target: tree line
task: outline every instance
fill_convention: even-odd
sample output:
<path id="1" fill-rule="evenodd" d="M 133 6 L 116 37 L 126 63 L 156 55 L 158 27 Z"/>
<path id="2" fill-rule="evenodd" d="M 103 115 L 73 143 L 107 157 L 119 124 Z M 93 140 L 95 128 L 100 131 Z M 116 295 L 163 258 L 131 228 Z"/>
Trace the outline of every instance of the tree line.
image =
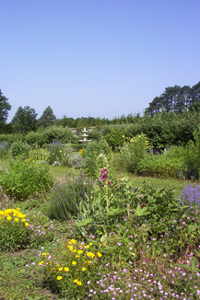
<path id="1" fill-rule="evenodd" d="M 197 83 L 197 84 L 191 87 L 189 86 L 185 86 L 181 87 L 177 85 L 173 87 L 169 87 L 165 88 L 165 90 L 161 95 L 156 97 L 149 103 L 149 107 L 146 109 L 146 113 L 152 116 L 156 113 L 160 113 L 161 111 L 172 112 L 182 113 L 189 110 L 200 110 L 200 82 Z"/>
<path id="2" fill-rule="evenodd" d="M 57 119 L 51 107 L 49 105 L 44 111 L 40 118 L 37 119 L 37 114 L 34 108 L 27 106 L 24 107 L 20 106 L 19 107 L 11 122 L 7 124 L 6 122 L 11 106 L 7 99 L 0 90 L 0 133 L 26 133 L 31 131 L 35 131 L 40 128 L 46 128 L 52 125 L 59 125 L 64 127 L 75 128 L 99 126 L 110 125 L 135 124 L 142 122 L 143 119 L 148 117 L 152 118 L 154 115 L 161 114 L 164 112 L 186 115 L 189 111 L 190 113 L 200 111 L 200 81 L 192 87 L 186 86 L 181 87 L 177 85 L 165 88 L 165 91 L 160 96 L 156 97 L 149 103 L 149 107 L 145 111 L 144 116 L 141 116 L 139 113 L 134 115 L 130 114 L 126 116 L 115 117 L 111 120 L 107 118 L 96 118 L 92 117 L 72 118 L 64 115 L 62 119 Z"/>

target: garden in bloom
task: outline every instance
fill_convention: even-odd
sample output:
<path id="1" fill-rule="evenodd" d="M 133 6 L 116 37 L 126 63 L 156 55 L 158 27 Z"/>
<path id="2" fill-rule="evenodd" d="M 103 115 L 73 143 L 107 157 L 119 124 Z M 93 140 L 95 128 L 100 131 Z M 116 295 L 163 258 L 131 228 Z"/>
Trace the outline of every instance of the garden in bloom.
<path id="1" fill-rule="evenodd" d="M 200 299 L 200 182 L 173 178 L 174 170 L 165 170 L 166 178 L 141 177 L 133 175 L 130 171 L 133 167 L 139 171 L 144 165 L 143 154 L 149 150 L 150 146 L 146 136 L 141 134 L 129 140 L 125 137 L 125 146 L 113 153 L 105 142 L 92 142 L 80 149 L 73 152 L 69 145 L 54 143 L 47 148 L 31 149 L 24 148 L 24 155 L 15 155 L 9 165 L 8 157 L 4 159 L 5 168 L 0 175 L 0 254 L 0 299 L 9 300 L 65 299 L 72 300 L 83 300 L 87 299 L 98 300 L 176 299 L 187 300 Z M 23 148 L 23 142 L 16 152 Z"/>

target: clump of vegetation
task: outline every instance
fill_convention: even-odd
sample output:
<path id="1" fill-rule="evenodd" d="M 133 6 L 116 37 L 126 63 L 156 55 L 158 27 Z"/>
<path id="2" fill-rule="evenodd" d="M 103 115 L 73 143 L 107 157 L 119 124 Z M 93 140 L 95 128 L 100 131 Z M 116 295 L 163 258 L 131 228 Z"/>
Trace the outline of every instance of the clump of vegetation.
<path id="1" fill-rule="evenodd" d="M 62 297 L 67 297 L 70 299 L 81 299 L 86 295 L 86 290 L 89 290 L 89 285 L 87 289 L 86 287 L 90 279 L 94 279 L 97 275 L 97 267 L 99 263 L 100 259 L 102 255 L 99 250 L 94 247 L 93 243 L 86 244 L 83 242 L 76 241 L 74 238 L 69 241 L 64 243 L 64 242 L 50 253 L 44 251 L 41 256 L 41 260 L 39 263 L 40 266 L 44 275 L 44 279 L 47 285 L 54 291 L 59 292 Z"/>
<path id="2" fill-rule="evenodd" d="M 15 159 L 18 156 L 23 156 L 24 158 L 28 157 L 28 152 L 29 154 L 30 147 L 27 143 L 20 140 L 19 141 L 13 142 L 11 146 L 11 154 Z"/>
<path id="3" fill-rule="evenodd" d="M 33 162 L 27 163 L 21 160 L 17 160 L 12 162 L 11 161 L 8 171 L 4 173 L 1 180 L 1 184 L 3 189 L 7 194 L 20 200 L 28 199 L 28 197 L 36 195 L 37 193 L 48 192 L 50 188 L 53 184 L 53 179 L 49 172 L 48 166 L 40 164 Z"/>
<path id="4" fill-rule="evenodd" d="M 121 160 L 127 171 L 131 173 L 137 173 L 139 169 L 139 164 L 144 158 L 147 152 L 147 151 L 151 149 L 151 147 L 147 138 L 145 134 L 140 134 L 130 139 L 125 137 L 123 138 L 127 141 L 124 145 L 124 146 L 121 150 Z"/>
<path id="5" fill-rule="evenodd" d="M 25 248 L 30 242 L 30 233 L 28 228 L 29 224 L 26 219 L 26 214 L 21 213 L 19 208 L 15 209 L 7 209 L 0 211 L 0 250 L 11 250 L 13 251 L 17 249 Z"/>
<path id="6" fill-rule="evenodd" d="M 92 141 L 87 144 L 87 145 L 83 150 L 82 154 L 83 158 L 83 162 L 82 164 L 84 171 L 85 175 L 86 173 L 87 175 L 95 178 L 97 174 L 96 174 L 98 170 L 97 159 L 97 157 L 101 154 L 109 155 L 110 148 L 106 141 Z"/>
<path id="7" fill-rule="evenodd" d="M 58 182 L 51 191 L 50 196 L 50 201 L 48 209 L 48 216 L 52 219 L 67 220 L 76 217 L 78 212 L 78 207 L 81 201 L 86 201 L 91 195 L 93 182 L 88 178 L 80 174 L 78 178 L 73 178 L 65 183 Z"/>

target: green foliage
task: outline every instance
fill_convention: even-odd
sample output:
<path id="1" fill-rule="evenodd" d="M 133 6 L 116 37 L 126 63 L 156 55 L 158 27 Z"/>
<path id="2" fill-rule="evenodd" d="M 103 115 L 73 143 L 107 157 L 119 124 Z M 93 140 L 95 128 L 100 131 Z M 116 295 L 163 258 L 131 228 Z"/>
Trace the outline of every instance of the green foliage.
<path id="1" fill-rule="evenodd" d="M 11 162 L 8 172 L 4 173 L 1 180 L 1 184 L 4 191 L 11 196 L 21 200 L 25 199 L 31 196 L 35 196 L 38 193 L 47 192 L 53 184 L 53 180 L 49 172 L 49 168 L 45 165 L 33 162 L 29 163 L 24 162 L 20 160 L 15 160 L 17 161 Z"/>
<path id="2" fill-rule="evenodd" d="M 186 153 L 186 151 L 181 147 L 177 148 L 173 147 L 167 152 L 165 152 L 160 155 L 154 155 L 153 153 L 147 154 L 146 154 L 144 158 L 139 162 L 137 171 L 140 175 L 147 176 L 152 176 L 166 178 L 183 178 L 181 179 L 187 178 L 187 166 L 186 161 L 184 157 Z M 180 156 L 176 155 L 180 152 Z"/>
<path id="3" fill-rule="evenodd" d="M 138 135 L 130 140 L 130 142 L 126 143 L 124 147 L 121 150 L 121 156 L 122 162 L 128 172 L 132 173 L 136 173 L 138 172 L 138 168 L 140 163 L 144 158 L 147 151 L 150 147 L 147 139 L 145 135 L 143 134 L 139 135 Z"/>
<path id="4" fill-rule="evenodd" d="M 58 165 L 68 165 L 68 160 L 72 153 L 73 153 L 73 148 L 69 145 L 71 144 L 65 145 L 59 142 L 54 142 L 50 144 L 48 148 L 49 153 L 47 159 L 47 160 L 49 164 Z"/>
<path id="5" fill-rule="evenodd" d="M 115 126 L 110 129 L 110 132 L 105 135 L 105 139 L 110 147 L 112 148 L 112 150 L 118 149 L 123 145 L 124 141 L 123 137 L 122 137 L 124 133 L 124 130 L 118 126 Z"/>
<path id="6" fill-rule="evenodd" d="M 67 127 L 63 128 L 62 126 L 58 126 L 54 125 L 54 126 L 47 127 L 43 132 L 42 134 L 43 140 L 43 144 L 49 144 L 53 142 L 60 142 L 65 144 L 66 143 L 70 143 L 76 140 L 73 135 L 72 131 L 68 128 Z"/>
<path id="7" fill-rule="evenodd" d="M 15 159 L 18 156 L 28 157 L 28 155 L 30 147 L 27 143 L 20 140 L 19 141 L 13 142 L 11 146 L 11 154 Z"/>
<path id="8" fill-rule="evenodd" d="M 37 120 L 36 121 L 37 114 L 35 110 L 36 109 L 31 108 L 28 106 L 26 106 L 23 108 L 20 106 L 17 111 L 11 122 L 11 123 L 14 128 L 15 132 L 26 133 L 29 131 L 37 129 L 36 128 L 36 124 Z"/>
<path id="9" fill-rule="evenodd" d="M 194 141 L 190 141 L 187 146 L 186 148 L 187 150 L 187 155 L 186 160 L 188 168 L 188 178 L 193 179 L 199 179 L 200 175 L 200 126 L 198 126 L 198 128 L 194 131 L 193 136 L 194 134 Z"/>
<path id="10" fill-rule="evenodd" d="M 78 153 L 76 153 L 69 157 L 68 162 L 69 167 L 74 167 L 76 169 L 80 169 L 82 166 L 82 160 L 83 160 L 82 156 Z"/>
<path id="11" fill-rule="evenodd" d="M 24 160 L 27 162 L 42 162 L 46 163 L 47 158 L 48 154 L 48 151 L 46 149 L 40 148 L 35 148 L 37 149 L 33 149 L 29 150 L 29 155 L 28 159 Z"/>
<path id="12" fill-rule="evenodd" d="M 0 140 L 1 142 L 4 141 L 8 143 L 10 145 L 14 142 L 19 141 L 17 140 L 21 140 L 24 141 L 24 137 L 23 135 L 19 133 L 14 133 L 16 134 L 0 134 Z"/>
<path id="13" fill-rule="evenodd" d="M 2 162 L 3 157 L 7 156 L 8 154 L 9 146 L 7 142 L 3 141 L 4 142 L 0 142 L 0 154 L 1 164 Z"/>
<path id="14" fill-rule="evenodd" d="M 80 174 L 78 178 L 69 180 L 65 183 L 61 183 L 59 182 L 55 185 L 50 194 L 50 203 L 48 209 L 48 214 L 51 219 L 55 219 L 64 220 L 72 218 L 77 216 L 79 203 L 86 200 L 87 195 L 90 197 L 93 182 L 87 178 Z"/>
<path id="15" fill-rule="evenodd" d="M 28 227 L 29 225 L 26 220 L 26 214 L 21 213 L 19 208 L 17 209 L 8 209 L 1 211 L 0 212 L 0 250 L 12 250 L 12 251 L 26 247 L 27 243 L 28 245 L 30 241 L 30 235 Z"/>
<path id="16" fill-rule="evenodd" d="M 47 127 L 51 125 L 55 124 L 56 120 L 56 116 L 55 116 L 51 107 L 49 105 L 43 112 L 43 114 L 41 116 L 37 121 L 37 126 L 40 127 Z"/>
<path id="17" fill-rule="evenodd" d="M 5 97 L 1 91 L 0 89 L 0 121 L 1 121 L 5 122 L 7 119 L 9 110 L 11 109 L 11 105 L 8 103 L 8 99 Z"/>
<path id="18" fill-rule="evenodd" d="M 101 154 L 103 154 L 108 155 L 110 150 L 109 151 L 109 146 L 106 142 L 102 141 L 92 141 L 87 144 L 87 146 L 83 149 L 83 153 L 82 154 L 84 159 L 83 160 L 83 164 L 84 172 L 90 176 L 92 177 L 96 177 L 96 174 L 98 170 L 97 159 L 97 157 Z"/>

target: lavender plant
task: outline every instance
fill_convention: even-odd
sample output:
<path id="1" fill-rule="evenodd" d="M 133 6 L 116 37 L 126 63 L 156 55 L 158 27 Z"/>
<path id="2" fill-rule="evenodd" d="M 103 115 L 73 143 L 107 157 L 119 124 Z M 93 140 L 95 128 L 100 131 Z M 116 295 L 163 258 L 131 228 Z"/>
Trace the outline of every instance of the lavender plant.
<path id="1" fill-rule="evenodd" d="M 197 204 L 200 208 L 200 186 L 199 186 L 195 184 L 194 185 L 190 184 L 190 185 L 184 187 L 184 188 L 181 194 L 180 195 L 180 203 L 183 204 L 187 204 L 192 205 Z"/>

